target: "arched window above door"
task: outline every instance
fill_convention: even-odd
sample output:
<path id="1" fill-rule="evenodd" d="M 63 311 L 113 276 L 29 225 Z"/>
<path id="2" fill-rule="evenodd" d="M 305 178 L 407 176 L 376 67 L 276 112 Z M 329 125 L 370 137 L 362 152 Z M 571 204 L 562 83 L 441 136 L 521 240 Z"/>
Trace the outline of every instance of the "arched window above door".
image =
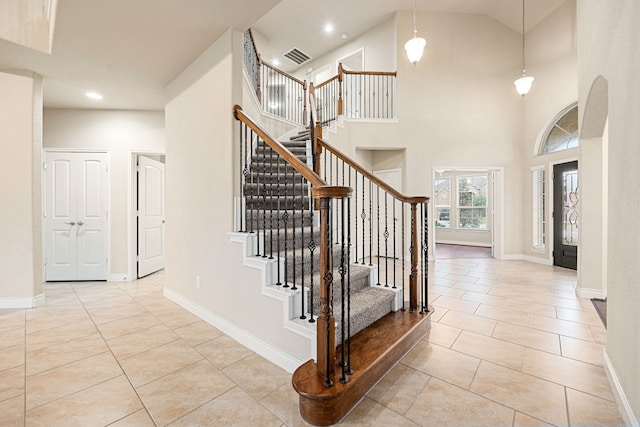
<path id="1" fill-rule="evenodd" d="M 574 148 L 579 146 L 578 127 L 578 107 L 576 102 L 562 111 L 556 118 L 546 132 L 543 142 L 540 146 L 539 155 L 551 153 Z"/>

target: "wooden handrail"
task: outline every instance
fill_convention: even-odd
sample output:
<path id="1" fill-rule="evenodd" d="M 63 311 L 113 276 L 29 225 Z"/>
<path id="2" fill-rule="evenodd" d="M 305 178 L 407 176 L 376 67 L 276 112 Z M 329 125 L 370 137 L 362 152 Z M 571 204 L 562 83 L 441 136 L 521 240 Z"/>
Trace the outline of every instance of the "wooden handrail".
<path id="1" fill-rule="evenodd" d="M 371 75 L 388 76 L 392 76 L 396 77 L 397 75 L 397 71 L 395 72 L 389 72 L 369 71 L 353 71 L 343 70 L 344 75 L 345 74 L 360 75 Z"/>
<path id="2" fill-rule="evenodd" d="M 428 201 L 430 197 L 424 196 L 408 196 L 404 195 L 383 181 L 364 169 L 356 162 L 343 153 L 338 150 L 321 139 L 318 139 L 317 143 L 322 148 L 324 148 L 331 152 L 340 159 L 360 173 L 372 182 L 377 185 L 400 201 L 412 204 L 417 203 L 424 203 Z"/>
<path id="3" fill-rule="evenodd" d="M 298 79 L 282 70 L 279 69 L 273 65 L 261 59 L 260 60 L 261 64 L 269 68 L 277 73 L 282 75 L 289 79 L 294 81 L 303 86 L 304 86 L 306 90 L 306 82 Z"/>
<path id="4" fill-rule="evenodd" d="M 327 186 L 327 183 L 303 162 L 299 159 L 278 141 L 274 139 L 270 136 L 259 126 L 248 117 L 244 113 L 239 105 L 235 105 L 233 109 L 234 117 L 244 123 L 250 128 L 268 145 L 300 174 L 314 187 L 322 187 Z"/>
<path id="5" fill-rule="evenodd" d="M 339 75 L 335 75 L 326 81 L 319 84 L 314 87 L 317 89 L 327 85 L 335 80 L 339 79 Z"/>

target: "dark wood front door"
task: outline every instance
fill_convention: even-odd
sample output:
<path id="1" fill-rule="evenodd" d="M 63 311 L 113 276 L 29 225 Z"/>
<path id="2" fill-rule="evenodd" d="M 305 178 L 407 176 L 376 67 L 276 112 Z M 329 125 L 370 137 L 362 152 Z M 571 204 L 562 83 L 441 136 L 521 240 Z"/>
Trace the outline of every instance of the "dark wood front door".
<path id="1" fill-rule="evenodd" d="M 554 215 L 553 213 L 554 225 L 554 248 L 553 253 L 554 265 L 573 269 L 577 269 L 577 258 L 579 219 L 578 205 L 580 200 L 578 190 L 578 161 L 572 161 L 567 163 L 555 165 L 553 182 L 554 188 L 553 197 Z"/>

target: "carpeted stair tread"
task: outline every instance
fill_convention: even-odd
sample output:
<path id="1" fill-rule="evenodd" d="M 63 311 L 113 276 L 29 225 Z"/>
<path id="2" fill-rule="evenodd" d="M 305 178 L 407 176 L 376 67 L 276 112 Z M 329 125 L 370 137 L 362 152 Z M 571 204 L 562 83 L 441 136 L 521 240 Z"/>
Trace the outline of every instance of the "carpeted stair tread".
<path id="1" fill-rule="evenodd" d="M 350 335 L 352 336 L 364 329 L 371 324 L 391 311 L 391 305 L 395 294 L 383 288 L 369 287 L 351 294 L 351 309 L 350 313 L 351 321 Z M 333 314 L 336 320 L 336 344 L 339 344 L 341 337 L 342 303 L 341 295 L 336 290 L 336 295 L 334 295 Z M 347 303 L 347 298 L 345 294 L 345 310 Z M 347 321 L 345 318 L 345 330 L 347 327 Z"/>

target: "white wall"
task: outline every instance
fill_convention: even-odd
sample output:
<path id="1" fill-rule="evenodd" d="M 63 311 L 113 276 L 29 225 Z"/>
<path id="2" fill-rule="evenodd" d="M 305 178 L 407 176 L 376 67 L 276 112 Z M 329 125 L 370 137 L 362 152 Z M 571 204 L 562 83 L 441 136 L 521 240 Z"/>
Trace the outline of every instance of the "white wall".
<path id="1" fill-rule="evenodd" d="M 127 280 L 131 280 L 128 264 L 131 255 L 128 244 L 129 223 L 128 208 L 131 186 L 129 177 L 132 152 L 147 152 L 161 153 L 165 152 L 164 114 L 160 111 L 83 110 L 55 109 L 45 109 L 44 114 L 44 149 L 87 150 L 101 150 L 109 152 L 110 170 L 110 194 L 111 208 L 110 227 L 111 241 L 110 260 L 111 276 L 121 279 L 125 276 Z"/>
<path id="2" fill-rule="evenodd" d="M 41 174 L 40 155 L 42 142 L 39 128 L 42 118 L 42 94 L 41 78 L 37 76 L 19 75 L 0 72 L 0 164 L 0 200 L 4 201 L 4 208 L 0 210 L 0 234 L 2 241 L 0 248 L 0 308 L 17 307 L 30 307 L 36 304 L 35 298 L 42 293 L 41 270 L 42 255 L 40 238 L 41 224 Z"/>
<path id="3" fill-rule="evenodd" d="M 600 122 L 599 133 L 603 132 L 603 124 L 608 114 L 608 192 L 607 290 L 608 296 L 607 319 L 607 344 L 606 353 L 610 362 L 609 368 L 618 378 L 620 389 L 613 389 L 622 392 L 626 398 L 628 412 L 623 411 L 628 424 L 633 416 L 636 424 L 640 418 L 640 263 L 638 259 L 640 252 L 640 222 L 637 214 L 640 210 L 640 169 L 637 165 L 640 154 L 640 78 L 640 25 L 640 2 L 633 0 L 616 0 L 604 2 L 600 0 L 578 0 L 578 11 L 579 105 L 583 130 L 592 127 L 594 121 Z M 604 97 L 590 91 L 598 77 L 606 79 Z M 590 132 L 586 137 L 598 137 Z M 583 174 L 590 172 L 583 169 Z"/>
<path id="4" fill-rule="evenodd" d="M 325 55 L 314 59 L 304 64 L 300 69 L 293 73 L 296 77 L 302 80 L 306 79 L 314 82 L 315 84 L 322 83 L 322 81 L 313 81 L 314 73 L 307 75 L 305 71 L 311 67 L 317 70 L 329 64 L 332 77 L 337 74 L 338 60 L 347 56 L 353 53 L 359 49 L 364 48 L 364 70 L 371 71 L 396 71 L 396 65 L 395 43 L 396 39 L 396 27 L 395 16 L 381 23 L 370 30 L 348 41 L 338 48 Z"/>
<path id="5" fill-rule="evenodd" d="M 413 19 L 411 13 L 399 12 L 396 16 L 397 26 L 394 53 L 398 74 L 398 122 L 380 123 L 345 121 L 345 126 L 329 137 L 330 141 L 347 154 L 354 155 L 360 149 L 405 149 L 406 182 L 404 193 L 410 195 L 431 195 L 433 166 L 505 168 L 505 255 L 519 256 L 522 252 L 522 153 L 520 144 L 522 137 L 522 100 L 513 90 L 513 79 L 520 71 L 521 38 L 517 33 L 489 17 L 473 15 L 419 13 L 418 17 L 427 45 L 423 58 L 416 66 L 410 65 L 402 45 L 412 36 Z M 371 52 L 375 47 L 365 45 L 365 52 Z"/>
<path id="6" fill-rule="evenodd" d="M 547 189 L 551 189 L 552 164 L 576 159 L 579 155 L 580 149 L 575 149 L 538 156 L 537 149 L 547 128 L 552 125 L 555 117 L 568 106 L 578 100 L 578 86 L 576 25 L 576 0 L 567 0 L 546 18 L 529 31 L 526 35 L 526 61 L 527 73 L 535 77 L 531 91 L 523 99 L 524 110 L 523 145 L 523 155 L 525 160 L 524 177 L 522 189 L 523 221 L 523 251 L 525 255 L 544 263 L 549 263 L 553 246 L 553 238 L 551 231 L 553 205 L 550 191 L 546 191 L 546 240 L 544 253 L 534 252 L 532 248 L 532 179 L 530 170 L 532 166 L 545 165 Z"/>
<path id="7" fill-rule="evenodd" d="M 209 70 L 196 76 L 190 83 L 180 77 L 181 90 L 166 104 L 166 130 L 167 142 L 166 171 L 166 288 L 237 328 L 301 360 L 308 358 L 309 341 L 284 329 L 282 303 L 261 294 L 261 283 L 259 271 L 243 266 L 242 245 L 231 243 L 227 233 L 233 231 L 233 198 L 237 188 L 234 177 L 239 175 L 235 145 L 238 124 L 232 117 L 232 107 L 242 99 L 242 33 L 230 30 L 211 46 L 192 66 L 198 68 L 204 63 L 208 64 Z M 200 277 L 200 289 L 195 286 L 196 276 Z M 184 75 L 191 73 L 188 68 Z"/>

